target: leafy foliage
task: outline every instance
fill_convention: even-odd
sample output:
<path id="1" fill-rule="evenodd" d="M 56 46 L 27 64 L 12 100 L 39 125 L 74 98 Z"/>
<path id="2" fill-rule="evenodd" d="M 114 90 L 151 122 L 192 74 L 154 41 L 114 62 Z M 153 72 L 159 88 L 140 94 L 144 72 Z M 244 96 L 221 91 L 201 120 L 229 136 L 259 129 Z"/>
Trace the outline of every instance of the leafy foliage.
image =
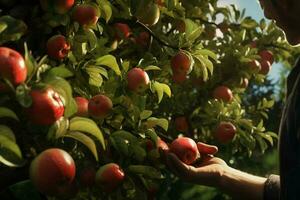
<path id="1" fill-rule="evenodd" d="M 112 193 L 106 193 L 95 187 L 91 189 L 80 188 L 78 198 L 87 199 L 92 196 L 98 199 L 147 199 L 154 187 L 167 182 L 164 189 L 168 191 L 176 180 L 166 168 L 161 159 L 158 150 L 150 152 L 146 145 L 149 140 L 157 144 L 158 137 L 169 143 L 180 135 L 186 135 L 196 140 L 220 146 L 220 156 L 226 160 L 240 156 L 250 157 L 259 150 L 262 154 L 276 143 L 277 135 L 264 127 L 269 111 L 275 105 L 271 93 L 263 98 L 251 99 L 252 94 L 248 94 L 240 82 L 245 78 L 259 89 L 265 82 L 266 76 L 249 68 L 249 62 L 260 59 L 259 52 L 266 49 L 273 52 L 276 62 L 284 61 L 286 65 L 292 65 L 299 50 L 288 45 L 283 34 L 272 22 L 268 24 L 265 20 L 257 22 L 234 7 L 219 7 L 216 0 L 87 0 L 76 0 L 75 4 L 91 4 L 97 8 L 100 14 L 97 23 L 89 26 L 82 26 L 73 20 L 72 9 L 64 14 L 58 14 L 48 10 L 44 11 L 38 1 L 25 2 L 18 4 L 4 5 L 3 16 L 0 17 L 0 44 L 13 48 L 23 53 L 27 69 L 27 77 L 26 82 L 16 87 L 4 78 L 0 76 L 0 84 L 10 89 L 0 93 L 0 117 L 5 119 L 0 125 L 0 162 L 9 167 L 22 167 L 25 160 L 30 161 L 42 150 L 55 146 L 65 149 L 72 155 L 79 169 L 88 161 L 98 168 L 106 163 L 113 162 L 118 163 L 126 172 L 126 179 L 122 185 Z M 50 126 L 43 126 L 32 124 L 23 109 L 32 105 L 32 100 L 29 95 L 31 89 L 41 87 L 46 85 L 52 87 L 59 95 L 64 105 L 64 116 Z M 98 94 L 105 94 L 113 101 L 113 110 L 103 119 L 77 116 L 78 107 L 74 97 L 81 96 L 89 99 Z M 133 67 L 138 67 L 146 71 L 150 78 L 150 87 L 141 93 L 130 91 L 127 87 L 127 72 Z M 55 60 L 47 56 L 47 39 L 56 34 L 63 34 L 71 47 L 64 59 Z M 175 80 L 170 60 L 178 51 L 184 51 L 191 61 L 190 69 L 179 82 Z M 229 144 L 221 144 L 215 139 L 214 130 L 221 121 L 231 121 L 237 128 L 237 134 Z M 140 8 L 151 4 L 158 9 L 155 14 L 158 22 L 150 26 L 142 22 Z M 213 98 L 212 90 L 223 84 L 233 91 L 233 99 L 230 103 Z M 187 131 L 177 131 L 174 120 L 178 116 L 186 116 L 189 126 Z M 116 23 L 126 24 L 130 30 L 125 34 L 114 27 Z M 138 37 L 142 32 L 149 36 L 140 43 Z M 6 119 L 20 123 L 15 130 Z M 20 15 L 14 9 L 22 8 L 24 14 Z M 203 192 L 209 191 L 200 187 Z"/>

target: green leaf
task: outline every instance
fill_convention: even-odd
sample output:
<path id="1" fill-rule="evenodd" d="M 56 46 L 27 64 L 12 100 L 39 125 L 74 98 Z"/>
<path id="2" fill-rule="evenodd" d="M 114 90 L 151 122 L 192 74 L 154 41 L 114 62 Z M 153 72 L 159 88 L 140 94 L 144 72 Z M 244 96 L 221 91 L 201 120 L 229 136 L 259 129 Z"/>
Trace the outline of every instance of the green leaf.
<path id="1" fill-rule="evenodd" d="M 144 68 L 145 71 L 156 70 L 160 70 L 162 69 L 157 66 L 151 65 Z"/>
<path id="2" fill-rule="evenodd" d="M 203 30 L 204 29 L 193 21 L 189 19 L 185 19 L 184 22 L 185 20 L 185 28 L 186 26 L 185 32 L 186 40 L 191 43 L 197 39 L 201 34 Z"/>
<path id="3" fill-rule="evenodd" d="M 9 185 L 9 189 L 15 198 L 17 200 L 41 200 L 41 197 L 39 193 L 35 188 L 31 180 L 26 180 L 19 182 L 10 186 Z"/>
<path id="4" fill-rule="evenodd" d="M 9 26 L 5 23 L 3 22 L 0 22 L 0 34 L 5 30 L 7 30 L 5 29 Z"/>
<path id="5" fill-rule="evenodd" d="M 166 84 L 157 82 L 156 80 L 152 85 L 152 86 L 155 92 L 156 90 L 158 97 L 158 103 L 160 103 L 163 97 L 164 92 L 165 93 L 169 96 L 167 97 L 171 97 L 171 91 L 170 87 Z"/>
<path id="6" fill-rule="evenodd" d="M 23 165 L 24 163 L 23 159 L 22 158 L 22 154 L 20 149 L 16 143 L 9 138 L 3 135 L 0 135 L 0 162 L 10 167 L 19 167 Z"/>
<path id="7" fill-rule="evenodd" d="M 104 15 L 104 17 L 102 17 L 106 20 L 106 24 L 109 21 L 112 15 L 112 10 L 111 5 L 108 1 L 104 0 L 99 0 L 99 2 L 100 8 L 102 12 Z"/>
<path id="8" fill-rule="evenodd" d="M 5 117 L 11 118 L 16 120 L 19 121 L 19 119 L 15 113 L 15 112 L 5 107 L 0 107 L 0 118 Z"/>
<path id="9" fill-rule="evenodd" d="M 0 34 L 0 44 L 3 44 L 10 41 L 14 41 L 18 40 L 24 35 L 27 30 L 27 26 L 26 25 L 23 21 L 19 20 L 16 19 L 8 15 L 6 15 L 1 17 L 0 18 L 0 22 L 2 29 L 1 33 Z"/>
<path id="10" fill-rule="evenodd" d="M 249 17 L 245 18 L 241 23 L 241 26 L 245 28 L 252 29 L 256 28 L 258 25 L 258 24 L 255 20 L 250 18 L 251 17 Z"/>
<path id="11" fill-rule="evenodd" d="M 259 136 L 255 136 L 255 137 L 258 142 L 262 153 L 264 153 L 268 146 L 266 142 L 260 137 Z"/>
<path id="12" fill-rule="evenodd" d="M 196 54 L 200 54 L 204 56 L 208 56 L 214 60 L 216 62 L 218 62 L 217 55 L 213 52 L 207 49 L 200 49 L 196 51 Z"/>
<path id="13" fill-rule="evenodd" d="M 266 140 L 273 146 L 273 139 L 270 135 L 258 132 L 257 134 L 259 135 Z"/>
<path id="14" fill-rule="evenodd" d="M 70 98 L 66 106 L 65 105 L 64 116 L 68 118 L 69 117 L 74 116 L 72 115 L 76 114 L 77 110 L 77 104 L 74 98 Z"/>
<path id="15" fill-rule="evenodd" d="M 75 117 L 70 120 L 70 125 L 69 130 L 72 131 L 78 131 L 86 133 L 88 133 L 94 136 L 99 140 L 102 145 L 103 149 L 105 149 L 106 148 L 104 139 L 103 135 L 101 131 L 97 125 L 94 121 L 88 118 L 79 117 Z"/>
<path id="16" fill-rule="evenodd" d="M 106 69 L 102 67 L 94 65 L 92 65 L 85 68 L 85 69 L 89 75 L 89 73 L 98 73 L 102 75 L 107 78 L 108 78 L 108 74 Z"/>
<path id="17" fill-rule="evenodd" d="M 21 84 L 17 86 L 16 91 L 16 97 L 18 101 L 22 106 L 26 108 L 30 107 L 32 103 L 32 99 L 29 93 L 30 93 L 31 90 L 24 84 Z"/>
<path id="18" fill-rule="evenodd" d="M 148 128 L 152 128 L 156 126 L 160 126 L 162 128 L 166 131 L 168 130 L 168 120 L 163 118 L 159 118 L 151 117 L 147 119 L 147 126 Z"/>
<path id="19" fill-rule="evenodd" d="M 138 144 L 130 144 L 129 148 L 130 152 L 132 152 L 133 155 L 132 155 L 134 159 L 140 162 L 141 162 L 145 159 L 146 155 L 147 155 L 145 150 Z"/>
<path id="20" fill-rule="evenodd" d="M 98 160 L 98 156 L 96 146 L 94 142 L 91 138 L 84 134 L 80 132 L 76 131 L 69 131 L 71 132 L 67 132 L 69 133 L 63 136 L 66 137 L 72 138 L 80 142 L 86 146 L 92 153 L 94 156 L 97 162 Z"/>
<path id="21" fill-rule="evenodd" d="M 148 137 L 156 144 L 157 144 L 158 138 L 157 134 L 156 133 L 153 129 L 149 129 L 145 131 L 146 138 L 147 137 Z"/>
<path id="22" fill-rule="evenodd" d="M 103 78 L 102 77 L 99 73 L 95 73 L 89 72 L 89 84 L 93 86 L 98 87 L 102 86 L 103 82 Z"/>
<path id="23" fill-rule="evenodd" d="M 14 134 L 12 130 L 8 127 L 4 125 L 0 125 L 0 135 L 4 136 L 10 139 L 11 141 L 16 142 L 16 139 Z"/>
<path id="24" fill-rule="evenodd" d="M 162 177 L 162 173 L 161 175 L 160 171 L 153 167 L 144 165 L 131 165 L 128 167 L 128 171 L 135 174 L 144 175 L 142 176 L 147 177 L 153 179 L 161 179 Z"/>
<path id="25" fill-rule="evenodd" d="M 128 156 L 129 154 L 129 146 L 127 141 L 126 143 L 126 140 L 122 138 L 113 136 L 110 136 L 110 140 L 115 149 L 122 155 Z"/>
<path id="26" fill-rule="evenodd" d="M 26 66 L 27 68 L 27 77 L 30 77 L 36 68 L 37 67 L 37 63 L 35 61 L 33 57 L 29 51 L 26 42 L 24 45 L 25 53 L 24 57 Z"/>
<path id="27" fill-rule="evenodd" d="M 66 68 L 67 67 L 62 66 L 60 67 L 55 67 L 50 69 L 48 73 L 52 75 L 57 76 L 64 78 L 68 78 L 74 76 L 73 72 Z"/>
<path id="28" fill-rule="evenodd" d="M 66 134 L 69 127 L 69 120 L 67 118 L 63 117 L 62 117 L 58 120 L 49 128 L 47 136 L 47 139 L 57 139 L 65 135 Z"/>
<path id="29" fill-rule="evenodd" d="M 114 132 L 110 135 L 112 136 L 116 138 L 116 137 L 121 138 L 128 141 L 128 142 L 133 143 L 137 143 L 138 141 L 137 137 L 135 136 L 131 133 L 127 131 L 123 130 L 119 130 Z"/>
<path id="30" fill-rule="evenodd" d="M 119 76 L 121 76 L 121 72 L 118 65 L 117 61 L 115 57 L 111 55 L 106 55 L 96 59 L 96 65 L 102 65 L 106 66 L 110 68 Z"/>
<path id="31" fill-rule="evenodd" d="M 150 110 L 143 110 L 140 114 L 141 121 L 142 120 L 149 118 L 152 114 L 152 111 Z"/>

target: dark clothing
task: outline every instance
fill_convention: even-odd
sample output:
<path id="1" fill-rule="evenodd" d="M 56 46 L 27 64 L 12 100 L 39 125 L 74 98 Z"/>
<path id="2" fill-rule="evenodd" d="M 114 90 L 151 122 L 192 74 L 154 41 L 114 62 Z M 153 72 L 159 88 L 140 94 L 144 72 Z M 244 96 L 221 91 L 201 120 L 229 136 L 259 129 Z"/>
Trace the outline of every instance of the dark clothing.
<path id="1" fill-rule="evenodd" d="M 300 61 L 298 58 L 297 64 L 290 73 L 287 80 L 287 93 L 285 105 L 282 115 L 280 127 L 279 132 L 279 148 L 280 170 L 280 177 L 275 175 L 269 176 L 265 184 L 265 190 L 264 194 L 265 200 L 274 200 L 278 199 L 285 200 L 300 200 L 300 183 L 299 185 L 300 177 Z"/>

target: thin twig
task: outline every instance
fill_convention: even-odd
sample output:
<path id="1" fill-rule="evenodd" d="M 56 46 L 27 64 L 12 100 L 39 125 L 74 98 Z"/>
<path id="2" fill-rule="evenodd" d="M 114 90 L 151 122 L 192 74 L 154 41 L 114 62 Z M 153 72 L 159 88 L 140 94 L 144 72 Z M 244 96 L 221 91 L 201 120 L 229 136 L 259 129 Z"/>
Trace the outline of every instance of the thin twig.
<path id="1" fill-rule="evenodd" d="M 170 48 L 178 50 L 179 48 L 178 46 L 174 46 L 169 44 L 166 42 L 162 40 L 153 33 L 151 29 L 142 23 L 138 21 L 136 23 L 139 25 L 149 33 L 154 39 L 158 41 L 161 45 L 166 46 Z"/>

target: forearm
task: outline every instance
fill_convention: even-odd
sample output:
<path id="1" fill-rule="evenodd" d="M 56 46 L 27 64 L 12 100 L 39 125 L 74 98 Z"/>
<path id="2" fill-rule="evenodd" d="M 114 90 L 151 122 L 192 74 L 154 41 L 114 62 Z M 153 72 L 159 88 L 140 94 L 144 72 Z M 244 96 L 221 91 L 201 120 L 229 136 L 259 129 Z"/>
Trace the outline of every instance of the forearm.
<path id="1" fill-rule="evenodd" d="M 224 172 L 221 179 L 220 188 L 230 195 L 235 199 L 252 200 L 263 200 L 264 190 L 264 185 L 267 179 L 262 177 L 252 175 L 232 168 L 228 167 Z"/>

